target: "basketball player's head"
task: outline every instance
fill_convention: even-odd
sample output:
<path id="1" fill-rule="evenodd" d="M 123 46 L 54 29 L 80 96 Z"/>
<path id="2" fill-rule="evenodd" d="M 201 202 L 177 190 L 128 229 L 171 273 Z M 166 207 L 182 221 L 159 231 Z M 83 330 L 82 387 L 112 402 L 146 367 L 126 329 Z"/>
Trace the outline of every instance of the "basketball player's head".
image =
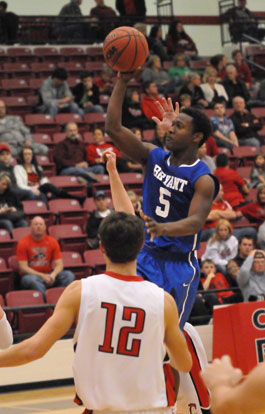
<path id="1" fill-rule="evenodd" d="M 114 212 L 105 218 L 100 225 L 98 233 L 100 238 L 101 244 L 108 259 L 114 263 L 127 263 L 136 260 L 137 256 L 141 249 L 144 241 L 144 223 L 136 216 L 122 212 Z"/>

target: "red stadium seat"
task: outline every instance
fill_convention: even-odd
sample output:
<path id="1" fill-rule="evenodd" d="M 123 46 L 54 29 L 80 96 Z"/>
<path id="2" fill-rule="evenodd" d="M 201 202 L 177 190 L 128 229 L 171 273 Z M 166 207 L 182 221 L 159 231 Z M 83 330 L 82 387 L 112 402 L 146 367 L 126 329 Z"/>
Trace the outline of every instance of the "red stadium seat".
<path id="1" fill-rule="evenodd" d="M 102 47 L 97 47 L 91 46 L 86 48 L 86 56 L 91 60 L 97 61 L 99 60 L 103 60 Z"/>
<path id="2" fill-rule="evenodd" d="M 49 201 L 49 207 L 51 212 L 59 218 L 59 224 L 76 224 L 80 226 L 84 231 L 88 215 L 87 209 L 81 207 L 78 200 L 73 199 L 57 199 Z"/>
<path id="3" fill-rule="evenodd" d="M 53 149 L 55 145 L 49 134 L 42 133 L 38 133 L 36 134 L 32 134 L 33 138 L 33 142 L 36 143 L 40 143 L 45 145 L 48 146 L 49 149 Z"/>
<path id="4" fill-rule="evenodd" d="M 104 127 L 106 119 L 106 114 L 104 113 L 86 113 L 84 117 L 85 122 L 89 125 L 90 128 L 97 127 L 95 126 L 100 126 Z"/>
<path id="5" fill-rule="evenodd" d="M 65 287 L 53 287 L 55 288 L 51 288 L 47 289 L 46 294 L 46 303 L 51 304 L 56 304 L 59 298 L 65 289 Z"/>
<path id="6" fill-rule="evenodd" d="M 246 200 L 251 201 L 251 202 L 255 200 L 257 196 L 257 192 L 258 192 L 257 188 L 252 189 L 250 190 L 248 195 L 246 196 Z"/>
<path id="7" fill-rule="evenodd" d="M 256 117 L 261 118 L 264 120 L 265 118 L 265 107 L 255 107 L 257 108 L 252 108 L 251 111 Z"/>
<path id="8" fill-rule="evenodd" d="M 106 267 L 106 261 L 105 257 L 101 251 L 102 250 L 96 249 L 98 250 L 88 250 L 84 252 L 84 262 L 93 268 L 93 273 L 95 274 L 99 274 L 104 272 Z"/>
<path id="9" fill-rule="evenodd" d="M 100 104 L 104 107 L 106 108 L 108 104 L 110 97 L 109 95 L 104 95 L 100 94 Z"/>
<path id="10" fill-rule="evenodd" d="M 55 217 L 53 213 L 47 209 L 47 208 L 44 202 L 40 200 L 32 200 L 28 201 L 23 201 L 23 206 L 25 214 L 26 214 L 27 220 L 31 221 L 35 216 L 40 216 L 44 219 L 47 226 L 48 226 L 54 223 L 55 219 Z M 14 234 L 14 230 L 13 232 L 13 236 L 15 239 Z"/>
<path id="11" fill-rule="evenodd" d="M 8 291 L 10 291 L 14 289 L 14 273 L 12 269 L 8 268 L 7 268 L 5 260 L 2 258 L 0 258 L 0 291 L 1 295 L 5 295 Z"/>
<path id="12" fill-rule="evenodd" d="M 94 75 L 100 75 L 104 66 L 105 65 L 103 61 L 87 61 L 85 65 L 85 69 L 89 71 L 94 73 Z"/>
<path id="13" fill-rule="evenodd" d="M 3 68 L 6 73 L 8 73 L 9 77 L 14 78 L 19 78 L 28 79 L 32 77 L 32 73 L 31 69 L 28 64 L 16 62 L 17 63 L 5 63 L 3 64 Z"/>
<path id="14" fill-rule="evenodd" d="M 69 87 L 73 88 L 74 87 L 79 83 L 81 82 L 81 79 L 78 77 L 71 77 L 71 76 L 67 78 L 67 82 L 69 86 Z"/>
<path id="15" fill-rule="evenodd" d="M 92 270 L 90 266 L 82 261 L 81 255 L 77 252 L 74 252 L 69 251 L 65 252 L 62 252 L 62 257 L 64 265 L 64 269 L 66 269 L 72 271 L 75 275 L 75 279 L 78 280 L 89 276 L 92 274 Z"/>
<path id="16" fill-rule="evenodd" d="M 221 154 L 225 154 L 229 157 L 231 156 L 231 152 L 229 148 L 222 147 L 218 147 L 218 153 Z"/>
<path id="17" fill-rule="evenodd" d="M 64 132 L 60 132 L 53 134 L 53 142 L 56 144 L 60 142 L 66 138 L 66 133 Z"/>
<path id="18" fill-rule="evenodd" d="M 253 162 L 255 158 L 258 153 L 258 151 L 257 147 L 251 146 L 241 146 L 237 147 L 234 147 L 233 150 L 233 157 L 238 158 L 236 159 L 240 160 L 240 165 L 244 166 L 253 165 Z"/>
<path id="19" fill-rule="evenodd" d="M 79 47 L 64 47 L 60 49 L 61 56 L 63 56 L 65 61 L 71 61 L 84 62 L 87 60 L 87 56 L 85 53 L 83 48 Z"/>
<path id="20" fill-rule="evenodd" d="M 249 179 L 250 177 L 251 171 L 251 167 L 238 167 L 236 170 L 240 176 L 244 179 Z"/>
<path id="21" fill-rule="evenodd" d="M 76 251 L 80 253 L 84 252 L 86 248 L 86 241 L 87 235 L 82 232 L 81 227 L 76 225 L 70 224 L 61 224 L 59 225 L 54 225 L 50 226 L 48 230 L 50 235 L 51 236 L 58 240 L 60 244 L 63 251 Z"/>
<path id="22" fill-rule="evenodd" d="M 94 143 L 93 133 L 91 132 L 85 132 L 83 135 L 83 139 L 86 144 L 93 143 Z"/>
<path id="23" fill-rule="evenodd" d="M 56 68 L 56 64 L 52 62 L 36 62 L 31 64 L 32 71 L 37 78 L 47 77 L 51 75 Z"/>
<path id="24" fill-rule="evenodd" d="M 29 85 L 32 90 L 36 92 L 38 91 L 42 84 L 44 80 L 44 78 L 33 78 L 29 80 Z"/>
<path id="25" fill-rule="evenodd" d="M 1 98 L 5 103 L 7 107 L 8 113 L 10 115 L 23 115 L 30 112 L 30 107 L 28 103 L 26 101 L 25 97 L 21 96 L 7 96 L 2 98 Z"/>
<path id="26" fill-rule="evenodd" d="M 9 259 L 7 258 L 15 253 L 15 241 L 11 239 L 9 233 L 5 230 L 0 228 L 0 251 L 1 257 L 5 258 L 3 259 Z"/>
<path id="27" fill-rule="evenodd" d="M 64 189 L 72 194 L 79 196 L 86 196 L 86 185 L 84 184 L 79 183 L 77 177 L 69 176 L 55 176 L 53 177 L 49 177 L 50 182 L 56 186 Z"/>
<path id="28" fill-rule="evenodd" d="M 48 309 L 40 309 L 30 309 L 18 310 L 16 319 L 16 313 L 14 313 L 14 318 L 11 323 L 14 330 L 19 334 L 30 333 L 36 332 L 43 324 L 47 319 L 49 315 Z M 14 291 L 6 293 L 6 302 L 8 307 L 15 307 L 43 305 L 44 303 L 43 296 L 39 291 L 29 290 L 21 290 L 19 291 Z"/>
<path id="29" fill-rule="evenodd" d="M 60 128 L 60 126 L 56 124 L 54 120 L 51 115 L 41 114 L 28 114 L 30 115 L 26 115 L 25 119 L 26 125 L 30 126 L 33 130 L 34 133 L 46 133 L 50 134 L 52 133 L 59 132 Z"/>
<path id="30" fill-rule="evenodd" d="M 245 217 L 244 216 L 238 219 L 233 221 L 233 224 L 234 228 L 248 227 L 252 226 L 250 227 L 257 227 L 257 223 L 249 222 L 249 220 Z"/>
<path id="31" fill-rule="evenodd" d="M 7 52 L 8 60 L 14 62 L 22 62 L 29 63 L 34 61 L 35 60 L 35 56 L 33 55 L 32 50 L 28 47 L 11 47 L 7 49 Z"/>
<path id="32" fill-rule="evenodd" d="M 3 297 L 0 293 L 0 305 L 3 307 L 5 307 L 5 302 Z"/>
<path id="33" fill-rule="evenodd" d="M 198 60 L 190 60 L 189 64 L 191 69 L 195 71 L 204 71 L 204 70 L 208 65 L 209 67 L 209 61 L 205 59 L 200 59 Z"/>
<path id="34" fill-rule="evenodd" d="M 39 164 L 42 168 L 44 172 L 45 175 L 49 177 L 50 176 L 54 176 L 56 173 L 56 167 L 55 163 L 51 162 L 48 157 L 49 156 L 43 155 L 37 155 L 36 157 Z"/>
<path id="35" fill-rule="evenodd" d="M 84 69 L 83 65 L 79 62 L 72 61 L 70 62 L 65 62 L 60 65 L 62 67 L 64 67 L 67 72 L 69 76 L 77 76 L 79 77 L 81 73 Z"/>
<path id="36" fill-rule="evenodd" d="M 18 241 L 31 233 L 31 231 L 30 227 L 18 227 L 13 230 L 13 238 L 15 242 L 19 242 Z M 23 204 L 26 203 L 32 202 L 30 201 L 26 201 L 28 202 L 23 202 Z M 24 208 L 25 210 L 25 206 L 24 204 Z M 34 203 L 36 202 L 34 201 L 33 201 Z M 27 214 L 26 211 L 25 213 Z"/>
<path id="37" fill-rule="evenodd" d="M 65 126 L 68 122 L 75 122 L 78 126 L 81 132 L 83 128 L 84 130 L 85 124 L 85 123 L 81 116 L 78 114 L 64 113 L 66 114 L 63 113 L 55 115 L 55 119 L 56 123 L 61 126 Z"/>
<path id="38" fill-rule="evenodd" d="M 59 62 L 63 59 L 62 58 L 57 49 L 58 48 L 52 47 L 38 47 L 34 49 L 34 54 L 37 58 L 39 62 L 46 62 L 44 63 L 51 62 Z"/>
<path id="39" fill-rule="evenodd" d="M 4 48 L 0 48 L 0 64 L 1 64 L 8 61 L 9 59 Z"/>
<path id="40" fill-rule="evenodd" d="M 13 78 L 15 79 L 3 79 L 2 82 L 2 88 L 6 95 L 17 96 L 24 96 L 32 94 L 32 90 L 29 85 L 27 81 L 24 79 L 19 79 Z"/>
<path id="41" fill-rule="evenodd" d="M 197 252 L 198 259 L 200 259 L 204 253 L 206 249 L 207 242 L 200 242 L 200 247 L 198 251 Z"/>
<path id="42" fill-rule="evenodd" d="M 84 204 L 84 209 L 86 209 L 89 213 L 96 209 L 95 202 L 93 197 L 87 197 Z M 108 208 L 113 208 L 113 204 L 112 199 L 108 197 L 107 199 L 108 203 Z"/>

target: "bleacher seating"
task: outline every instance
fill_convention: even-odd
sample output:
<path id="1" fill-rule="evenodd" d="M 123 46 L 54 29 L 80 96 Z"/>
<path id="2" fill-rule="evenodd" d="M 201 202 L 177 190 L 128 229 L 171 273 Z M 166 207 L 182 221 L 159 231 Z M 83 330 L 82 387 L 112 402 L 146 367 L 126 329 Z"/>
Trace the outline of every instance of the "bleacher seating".
<path id="1" fill-rule="evenodd" d="M 93 271 L 93 274 L 99 274 L 103 272 L 105 270 L 106 262 L 105 258 L 101 250 L 97 249 L 98 250 L 86 250 L 84 253 L 84 259 L 85 263 L 92 267 Z"/>
<path id="2" fill-rule="evenodd" d="M 84 252 L 86 248 L 86 241 L 87 235 L 83 233 L 83 232 L 80 226 L 73 224 L 62 224 L 58 225 L 53 225 L 48 228 L 48 231 L 51 236 L 58 240 L 60 244 L 62 251 L 76 251 L 80 253 Z"/>
<path id="3" fill-rule="evenodd" d="M 57 199 L 49 201 L 49 207 L 51 212 L 58 217 L 58 222 L 61 224 L 75 224 L 80 226 L 84 230 L 85 230 L 87 218 L 88 218 L 88 213 L 86 209 L 81 207 L 79 201 L 72 199 Z"/>

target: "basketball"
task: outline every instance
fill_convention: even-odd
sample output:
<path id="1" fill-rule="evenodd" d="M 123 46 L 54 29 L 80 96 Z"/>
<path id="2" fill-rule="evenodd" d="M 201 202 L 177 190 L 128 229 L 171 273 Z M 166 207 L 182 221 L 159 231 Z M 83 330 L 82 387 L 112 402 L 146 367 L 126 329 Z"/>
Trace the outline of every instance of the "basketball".
<path id="1" fill-rule="evenodd" d="M 135 28 L 124 26 L 115 29 L 109 33 L 105 39 L 103 46 L 103 53 L 106 63 L 114 70 L 122 72 L 131 72 L 135 70 L 144 63 L 149 53 L 147 40 L 143 34 Z"/>

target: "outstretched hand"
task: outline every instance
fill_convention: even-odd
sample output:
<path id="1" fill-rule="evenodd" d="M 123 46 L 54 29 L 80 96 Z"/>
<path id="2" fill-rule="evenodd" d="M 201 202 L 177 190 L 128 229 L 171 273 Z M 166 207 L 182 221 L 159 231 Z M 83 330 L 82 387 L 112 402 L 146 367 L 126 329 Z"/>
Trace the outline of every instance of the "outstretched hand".
<path id="1" fill-rule="evenodd" d="M 102 162 L 106 162 L 106 168 L 109 174 L 110 173 L 116 171 L 117 171 L 116 164 L 116 155 L 111 149 L 107 149 L 107 150 L 103 152 L 101 157 L 102 161 Z"/>
<path id="2" fill-rule="evenodd" d="M 140 66 L 139 68 L 138 68 L 132 72 L 118 72 L 117 77 L 119 79 L 120 79 L 127 84 L 129 81 L 137 76 L 137 74 L 141 68 Z"/>
<path id="3" fill-rule="evenodd" d="M 153 242 L 154 238 L 163 234 L 163 223 L 157 223 L 155 220 L 148 216 L 144 214 L 142 210 L 140 210 L 140 214 L 141 218 L 145 221 L 145 224 L 147 228 L 147 233 L 151 234 L 150 235 L 150 241 Z"/>
<path id="4" fill-rule="evenodd" d="M 167 98 L 162 98 L 162 106 L 160 102 L 156 101 L 156 104 L 160 112 L 162 117 L 162 121 L 156 117 L 152 117 L 152 120 L 158 125 L 162 127 L 165 132 L 168 132 L 171 126 L 173 121 L 179 113 L 179 105 L 176 101 L 175 108 L 176 109 L 174 109 L 171 98 L 165 99 Z"/>

